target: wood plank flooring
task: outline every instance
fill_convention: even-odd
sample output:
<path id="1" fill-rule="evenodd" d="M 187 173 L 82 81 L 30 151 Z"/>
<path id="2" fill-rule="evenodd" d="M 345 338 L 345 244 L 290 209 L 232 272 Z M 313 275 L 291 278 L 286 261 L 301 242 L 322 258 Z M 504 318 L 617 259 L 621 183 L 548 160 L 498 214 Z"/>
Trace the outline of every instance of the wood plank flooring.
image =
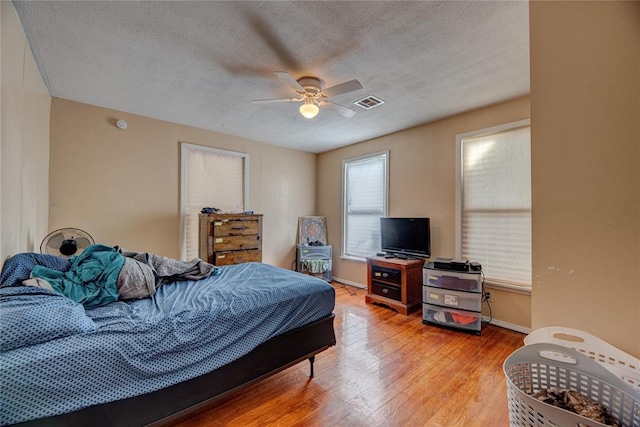
<path id="1" fill-rule="evenodd" d="M 206 410 L 176 424 L 181 427 L 230 426 L 427 426 L 440 427 L 509 426 L 505 380 L 501 365 L 506 357 L 523 344 L 524 335 L 492 325 L 483 325 L 481 337 L 422 324 L 420 311 L 407 317 L 387 308 L 364 303 L 364 291 L 334 283 L 336 292 L 335 327 L 338 345 L 316 356 L 315 379 L 308 378 L 309 363 L 302 363 L 223 399 Z"/>

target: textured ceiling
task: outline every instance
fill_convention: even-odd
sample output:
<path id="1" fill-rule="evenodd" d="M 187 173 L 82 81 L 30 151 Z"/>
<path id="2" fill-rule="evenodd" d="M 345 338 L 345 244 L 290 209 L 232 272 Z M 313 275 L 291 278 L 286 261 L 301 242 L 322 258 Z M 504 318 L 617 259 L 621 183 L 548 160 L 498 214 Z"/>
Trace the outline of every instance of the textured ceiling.
<path id="1" fill-rule="evenodd" d="M 239 136 L 244 138 L 316 153 L 344 146 L 529 93 L 528 3 L 524 1 L 374 1 L 165 2 L 109 1 L 14 1 L 15 6 L 50 94 L 57 97 Z M 251 99 L 295 97 L 296 93 L 273 73 L 286 70 L 295 78 L 317 76 L 325 88 L 353 79 L 359 80 L 364 89 L 331 97 L 331 101 L 358 111 L 351 119 L 325 108 L 311 121 L 300 116 L 297 103 L 251 104 Z M 372 110 L 364 110 L 352 102 L 371 94 L 386 102 Z"/>

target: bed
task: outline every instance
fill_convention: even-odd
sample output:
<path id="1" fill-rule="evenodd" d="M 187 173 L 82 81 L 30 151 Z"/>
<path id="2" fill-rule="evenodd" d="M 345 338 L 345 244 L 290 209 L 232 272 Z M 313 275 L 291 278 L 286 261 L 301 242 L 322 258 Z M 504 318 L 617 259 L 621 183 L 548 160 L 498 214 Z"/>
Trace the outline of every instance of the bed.
<path id="1" fill-rule="evenodd" d="M 132 426 L 169 424 L 239 389 L 308 359 L 312 377 L 314 356 L 336 344 L 333 326 L 334 289 L 323 280 L 261 263 L 247 263 L 222 267 L 215 274 L 200 280 L 179 280 L 163 284 L 152 297 L 128 301 L 117 301 L 91 308 L 87 308 L 56 292 L 31 286 L 7 286 L 5 272 L 0 290 L 1 337 L 0 389 L 2 394 L 0 421 L 1 425 L 50 426 Z"/>

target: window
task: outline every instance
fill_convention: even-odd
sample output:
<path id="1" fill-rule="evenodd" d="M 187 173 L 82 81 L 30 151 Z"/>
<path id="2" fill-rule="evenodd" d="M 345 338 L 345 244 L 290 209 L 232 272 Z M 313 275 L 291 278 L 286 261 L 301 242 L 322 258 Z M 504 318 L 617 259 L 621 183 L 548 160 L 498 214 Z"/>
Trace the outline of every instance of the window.
<path id="1" fill-rule="evenodd" d="M 456 237 L 456 257 L 478 262 L 482 265 L 486 282 L 512 289 L 531 290 L 531 213 L 530 120 L 523 120 L 518 122 L 457 136 L 459 175 Z"/>
<path id="2" fill-rule="evenodd" d="M 380 217 L 386 216 L 387 212 L 388 174 L 388 152 L 384 152 L 343 161 L 343 231 L 342 256 L 350 258 L 363 258 L 373 255 L 380 250 Z"/>
<path id="3" fill-rule="evenodd" d="M 247 198 L 247 172 L 248 154 L 222 150 L 185 143 L 181 143 L 181 259 L 190 260 L 198 256 L 199 226 L 198 215 L 203 207 L 212 207 L 220 209 L 224 212 L 244 212 Z"/>

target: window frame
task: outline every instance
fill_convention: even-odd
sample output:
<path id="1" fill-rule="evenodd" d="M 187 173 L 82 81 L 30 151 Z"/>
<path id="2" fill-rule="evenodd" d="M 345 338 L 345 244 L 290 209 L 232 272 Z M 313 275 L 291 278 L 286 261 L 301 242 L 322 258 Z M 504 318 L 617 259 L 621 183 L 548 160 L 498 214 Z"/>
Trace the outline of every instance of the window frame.
<path id="1" fill-rule="evenodd" d="M 186 260 L 186 185 L 187 155 L 188 151 L 195 150 L 243 158 L 243 202 L 244 210 L 247 210 L 248 203 L 249 173 L 249 154 L 221 149 L 213 147 L 194 144 L 186 142 L 180 142 L 181 153 L 180 186 L 180 256 L 182 260 Z"/>
<path id="2" fill-rule="evenodd" d="M 462 258 L 462 224 L 463 184 L 463 178 L 462 174 L 463 170 L 462 143 L 465 138 L 479 137 L 484 135 L 503 132 L 522 127 L 531 127 L 531 120 L 530 118 L 467 132 L 456 135 L 456 186 L 455 249 L 455 258 Z M 485 283 L 494 288 L 530 295 L 533 283 L 527 286 L 507 283 L 485 279 Z M 531 206 L 531 213 L 533 210 L 533 206 Z M 531 281 L 533 282 L 533 276 Z"/>
<path id="3" fill-rule="evenodd" d="M 383 191 L 383 211 L 381 217 L 388 217 L 389 195 L 389 174 L 390 154 L 390 150 L 386 150 L 342 160 L 342 184 L 341 229 L 342 233 L 341 246 L 341 258 L 344 259 L 363 262 L 367 260 L 363 257 L 357 256 L 346 253 L 347 245 L 347 200 L 348 194 L 347 187 L 347 171 L 348 165 L 357 162 L 382 156 L 385 156 L 384 168 Z"/>

